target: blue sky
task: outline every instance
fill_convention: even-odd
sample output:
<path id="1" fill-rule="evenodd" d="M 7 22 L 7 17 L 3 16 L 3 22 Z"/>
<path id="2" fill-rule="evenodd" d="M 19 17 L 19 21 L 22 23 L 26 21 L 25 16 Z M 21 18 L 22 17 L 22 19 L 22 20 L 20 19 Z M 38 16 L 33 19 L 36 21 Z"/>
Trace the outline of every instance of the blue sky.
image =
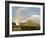
<path id="1" fill-rule="evenodd" d="M 24 17 L 24 19 L 29 17 L 33 15 L 40 15 L 40 8 L 37 7 L 12 7 L 12 17 L 15 17 L 16 16 L 16 12 L 17 8 L 20 8 L 18 9 L 22 12 L 20 13 L 22 17 L 23 16 L 22 20 Z"/>

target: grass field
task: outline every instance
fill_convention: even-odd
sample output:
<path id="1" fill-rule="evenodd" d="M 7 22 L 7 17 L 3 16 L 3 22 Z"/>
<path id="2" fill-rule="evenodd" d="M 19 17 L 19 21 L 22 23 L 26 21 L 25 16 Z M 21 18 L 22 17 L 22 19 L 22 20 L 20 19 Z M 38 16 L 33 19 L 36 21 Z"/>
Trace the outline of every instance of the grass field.
<path id="1" fill-rule="evenodd" d="M 28 30 L 26 31 L 31 30 L 40 30 L 40 24 L 38 24 L 30 20 L 29 20 L 26 22 L 22 23 L 21 22 L 19 26 L 16 25 L 16 23 L 12 23 L 12 31 L 24 31 Z"/>

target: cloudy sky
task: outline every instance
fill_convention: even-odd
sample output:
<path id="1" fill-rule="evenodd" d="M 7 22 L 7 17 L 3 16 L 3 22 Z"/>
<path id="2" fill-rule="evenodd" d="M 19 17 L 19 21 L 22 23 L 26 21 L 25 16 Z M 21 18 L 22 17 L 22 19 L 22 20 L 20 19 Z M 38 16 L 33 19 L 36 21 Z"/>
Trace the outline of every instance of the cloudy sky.
<path id="1" fill-rule="evenodd" d="M 40 8 L 36 7 L 12 7 L 12 17 L 14 17 L 16 16 L 17 10 L 18 8 L 18 12 L 20 12 L 18 15 L 20 16 L 21 14 L 21 20 L 24 20 L 30 18 L 34 19 L 38 18 L 39 20 L 40 14 Z M 13 18 L 13 19 L 14 19 L 15 18 Z"/>

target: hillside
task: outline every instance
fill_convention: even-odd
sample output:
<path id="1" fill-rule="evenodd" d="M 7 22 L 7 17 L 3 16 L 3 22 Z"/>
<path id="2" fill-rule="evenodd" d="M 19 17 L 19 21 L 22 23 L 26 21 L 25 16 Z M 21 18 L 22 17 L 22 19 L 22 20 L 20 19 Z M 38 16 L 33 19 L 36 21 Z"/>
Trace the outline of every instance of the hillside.
<path id="1" fill-rule="evenodd" d="M 31 20 L 27 20 L 27 22 L 21 23 L 20 24 L 19 26 L 18 26 L 14 24 L 13 23 L 13 28 L 17 28 L 18 30 L 22 29 L 20 30 L 40 30 L 40 24 L 38 24 L 34 22 Z M 18 29 L 19 28 L 21 29 Z"/>

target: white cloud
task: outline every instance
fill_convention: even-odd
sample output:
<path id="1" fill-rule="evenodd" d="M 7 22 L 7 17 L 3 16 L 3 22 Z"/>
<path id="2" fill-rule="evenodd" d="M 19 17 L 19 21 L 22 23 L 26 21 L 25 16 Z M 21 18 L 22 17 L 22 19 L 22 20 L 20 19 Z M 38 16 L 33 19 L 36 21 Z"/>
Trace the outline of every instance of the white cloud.
<path id="1" fill-rule="evenodd" d="M 19 22 L 23 23 L 27 21 L 28 20 L 22 20 Z"/>
<path id="2" fill-rule="evenodd" d="M 40 23 L 40 16 L 38 15 L 32 15 L 31 19 L 35 22 L 38 23 Z"/>
<path id="3" fill-rule="evenodd" d="M 31 20 L 39 24 L 40 22 L 40 16 L 38 15 L 33 15 L 31 16 L 26 19 L 21 21 L 22 22 L 26 22 L 27 20 Z"/>
<path id="4" fill-rule="evenodd" d="M 33 15 L 27 18 L 28 19 L 20 20 L 20 22 L 23 22 L 21 23 L 28 21 L 26 20 L 31 20 L 39 24 L 40 22 L 40 16 L 38 15 Z M 13 22 L 17 23 L 16 22 L 16 19 L 15 21 L 16 17 L 15 17 L 13 18 Z"/>
<path id="5" fill-rule="evenodd" d="M 26 19 L 27 20 L 31 20 L 37 23 L 40 23 L 40 16 L 38 15 L 32 15 L 32 16 Z"/>
<path id="6" fill-rule="evenodd" d="M 18 8 L 18 10 L 16 10 L 16 11 L 18 15 L 19 17 L 21 13 L 21 11 L 28 9 L 26 8 Z M 15 24 L 16 23 L 16 16 L 12 18 L 12 20 Z M 23 22 L 24 22 L 24 21 L 23 20 Z"/>
<path id="7" fill-rule="evenodd" d="M 16 23 L 16 19 L 15 21 L 16 17 L 12 17 L 12 22 Z"/>
<path id="8" fill-rule="evenodd" d="M 27 8 L 19 8 L 18 10 L 22 11 L 23 10 L 27 10 Z"/>

